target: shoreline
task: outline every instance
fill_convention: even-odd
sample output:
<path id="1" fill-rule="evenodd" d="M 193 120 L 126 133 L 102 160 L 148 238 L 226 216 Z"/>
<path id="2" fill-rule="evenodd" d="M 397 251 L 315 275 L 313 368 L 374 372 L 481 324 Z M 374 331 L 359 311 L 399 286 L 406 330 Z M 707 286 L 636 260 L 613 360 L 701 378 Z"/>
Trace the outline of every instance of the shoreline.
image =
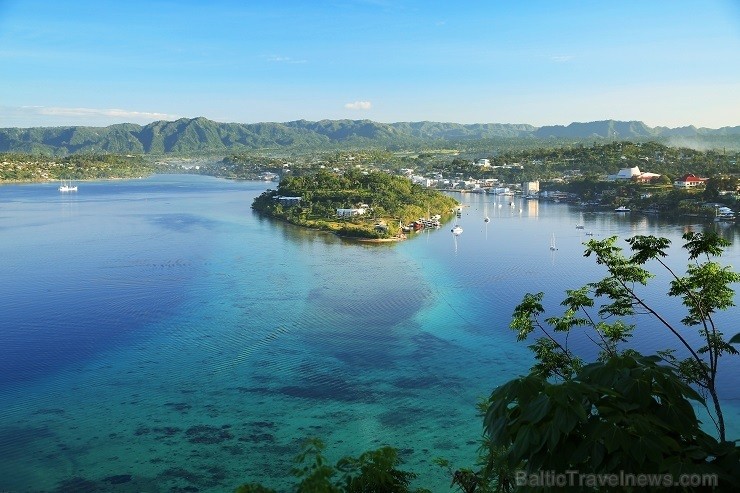
<path id="1" fill-rule="evenodd" d="M 298 224 L 284 218 L 272 215 L 263 211 L 255 211 L 264 217 L 303 229 L 322 233 L 331 234 L 342 240 L 361 243 L 373 243 L 380 244 L 401 242 L 409 239 L 407 235 L 403 234 L 402 235 L 388 238 L 369 238 L 358 236 L 351 236 L 343 235 L 338 231 L 309 226 L 308 225 Z"/>
<path id="2" fill-rule="evenodd" d="M 62 179 L 27 180 L 0 180 L 0 186 L 8 184 L 18 185 L 21 184 L 51 184 L 63 181 L 85 182 L 100 181 L 134 180 L 143 179 L 159 173 L 152 173 L 147 175 L 142 175 L 127 177 L 109 177 L 91 178 L 69 179 L 70 180 Z"/>
<path id="3" fill-rule="evenodd" d="M 392 243 L 404 241 L 408 239 L 407 237 L 381 238 L 366 238 L 346 236 L 340 235 L 335 233 L 339 238 L 365 243 Z"/>

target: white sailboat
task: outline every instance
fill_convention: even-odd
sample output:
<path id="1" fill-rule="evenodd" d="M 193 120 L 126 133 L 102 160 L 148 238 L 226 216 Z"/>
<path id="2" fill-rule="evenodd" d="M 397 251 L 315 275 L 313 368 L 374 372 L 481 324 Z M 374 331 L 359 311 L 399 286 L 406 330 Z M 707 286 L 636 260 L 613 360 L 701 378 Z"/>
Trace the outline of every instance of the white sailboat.
<path id="1" fill-rule="evenodd" d="M 73 185 L 71 181 L 61 181 L 60 185 L 58 189 L 59 191 L 63 193 L 68 192 L 76 192 L 78 189 L 77 185 Z"/>
<path id="2" fill-rule="evenodd" d="M 555 244 L 555 237 L 554 232 L 551 237 L 550 246 L 550 250 L 553 251 L 557 250 L 557 248 Z"/>
<path id="3" fill-rule="evenodd" d="M 456 224 L 451 230 L 451 231 L 454 236 L 458 236 L 463 232 L 463 228 L 460 226 Z"/>

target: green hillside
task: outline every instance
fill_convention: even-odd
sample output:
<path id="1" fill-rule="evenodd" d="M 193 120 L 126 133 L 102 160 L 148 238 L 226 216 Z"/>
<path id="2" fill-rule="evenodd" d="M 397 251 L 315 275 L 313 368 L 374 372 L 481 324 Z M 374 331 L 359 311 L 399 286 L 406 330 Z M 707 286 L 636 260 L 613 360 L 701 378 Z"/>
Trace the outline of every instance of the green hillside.
<path id="1" fill-rule="evenodd" d="M 567 126 L 550 126 L 536 127 L 524 124 L 465 124 L 434 122 L 417 122 L 381 123 L 368 120 L 323 120 L 315 122 L 303 120 L 281 123 L 220 123 L 201 117 L 172 121 L 157 121 L 144 126 L 133 124 L 120 124 L 103 127 L 72 126 L 66 127 L 0 128 L 0 152 L 13 152 L 59 156 L 102 153 L 119 154 L 184 155 L 220 154 L 252 150 L 300 149 L 306 151 L 369 148 L 401 149 L 450 146 L 457 144 L 473 145 L 479 141 L 499 141 L 512 145 L 559 141 L 567 142 L 605 139 L 634 140 L 647 139 L 662 141 L 680 139 L 681 145 L 720 148 L 740 148 L 740 126 L 717 129 L 696 128 L 692 126 L 673 129 L 662 127 L 651 128 L 639 121 L 626 122 L 610 120 L 586 123 L 573 123 Z"/>

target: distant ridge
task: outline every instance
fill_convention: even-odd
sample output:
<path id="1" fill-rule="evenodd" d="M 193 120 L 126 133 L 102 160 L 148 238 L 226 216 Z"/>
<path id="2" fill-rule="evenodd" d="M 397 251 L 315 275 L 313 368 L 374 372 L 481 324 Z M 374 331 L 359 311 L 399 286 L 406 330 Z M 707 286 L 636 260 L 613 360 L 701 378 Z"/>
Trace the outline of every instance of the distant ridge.
<path id="1" fill-rule="evenodd" d="M 62 155 L 78 153 L 115 153 L 154 154 L 223 153 L 270 148 L 297 148 L 316 149 L 349 146 L 359 147 L 388 146 L 405 147 L 486 139 L 648 139 L 685 138 L 721 136 L 740 136 L 740 126 L 710 129 L 691 126 L 678 128 L 650 127 L 639 121 L 628 122 L 611 120 L 538 127 L 525 124 L 466 124 L 431 122 L 403 122 L 387 124 L 366 120 L 332 120 L 245 124 L 216 122 L 202 117 L 172 121 L 157 121 L 144 126 L 129 123 L 100 127 L 75 126 L 63 127 L 0 128 L 0 152 L 14 152 Z"/>

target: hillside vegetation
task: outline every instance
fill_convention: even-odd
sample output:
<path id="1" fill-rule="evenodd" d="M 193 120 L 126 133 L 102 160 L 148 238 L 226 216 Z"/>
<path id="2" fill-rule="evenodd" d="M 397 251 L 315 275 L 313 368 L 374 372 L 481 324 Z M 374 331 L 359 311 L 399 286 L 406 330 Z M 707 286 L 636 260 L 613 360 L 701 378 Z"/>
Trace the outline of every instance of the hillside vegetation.
<path id="1" fill-rule="evenodd" d="M 72 126 L 68 127 L 0 128 L 0 152 L 16 152 L 62 156 L 80 153 L 106 153 L 167 155 L 219 154 L 260 149 L 292 149 L 317 150 L 357 148 L 387 148 L 393 150 L 408 148 L 441 147 L 451 143 L 467 143 L 490 140 L 509 147 L 547 143 L 551 145 L 563 140 L 626 139 L 669 141 L 680 138 L 685 145 L 719 148 L 740 148 L 740 126 L 715 129 L 688 127 L 675 128 L 649 127 L 642 122 L 623 122 L 610 120 L 586 123 L 573 123 L 567 126 L 550 126 L 536 127 L 525 124 L 467 124 L 428 122 L 381 123 L 368 120 L 324 120 L 316 122 L 302 120 L 283 123 L 219 123 L 200 117 L 173 121 L 159 121 L 143 126 L 128 123 L 101 127 Z"/>
<path id="2" fill-rule="evenodd" d="M 267 190 L 255 199 L 252 207 L 261 213 L 296 224 L 317 229 L 335 232 L 343 236 L 373 239 L 400 238 L 399 223 L 407 223 L 422 217 L 438 214 L 443 217 L 450 217 L 458 203 L 452 198 L 439 192 L 411 183 L 408 179 L 381 172 L 364 173 L 353 170 L 343 174 L 322 170 L 314 174 L 284 178 L 276 190 Z M 364 204 L 369 207 L 363 215 L 344 218 L 337 217 L 337 209 L 361 208 Z M 279 197 L 300 197 L 300 202 L 292 205 L 281 203 Z"/>
<path id="3" fill-rule="evenodd" d="M 142 156 L 126 156 L 102 154 L 87 154 L 53 158 L 40 155 L 32 155 L 16 153 L 0 154 L 0 182 L 38 182 L 60 180 L 85 180 L 140 177 L 158 171 L 157 167 L 145 161 Z"/>

